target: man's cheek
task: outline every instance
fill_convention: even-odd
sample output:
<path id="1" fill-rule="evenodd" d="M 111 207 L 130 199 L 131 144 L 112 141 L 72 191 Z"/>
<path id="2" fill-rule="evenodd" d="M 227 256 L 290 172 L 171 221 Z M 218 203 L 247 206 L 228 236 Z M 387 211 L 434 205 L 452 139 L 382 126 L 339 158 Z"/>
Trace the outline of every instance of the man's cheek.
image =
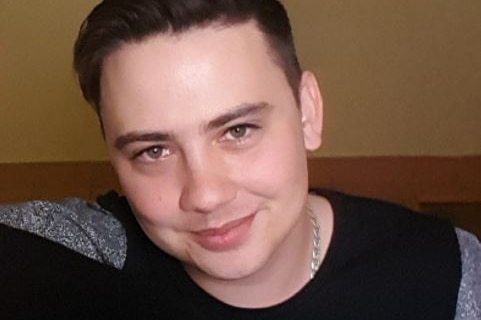
<path id="1" fill-rule="evenodd" d="M 271 148 L 258 153 L 257 156 L 249 161 L 249 166 L 245 169 L 243 173 L 246 179 L 252 188 L 266 194 L 273 194 L 278 192 L 278 190 L 284 188 L 293 182 L 296 175 L 296 160 L 289 153 L 279 152 L 279 149 Z"/>

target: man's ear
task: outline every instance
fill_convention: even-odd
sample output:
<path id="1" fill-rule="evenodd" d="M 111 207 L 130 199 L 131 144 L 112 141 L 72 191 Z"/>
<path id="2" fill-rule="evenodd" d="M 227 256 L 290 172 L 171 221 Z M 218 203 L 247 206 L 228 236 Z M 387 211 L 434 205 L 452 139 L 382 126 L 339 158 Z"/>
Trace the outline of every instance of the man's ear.
<path id="1" fill-rule="evenodd" d="M 323 125 L 323 103 L 318 84 L 313 72 L 305 71 L 302 75 L 299 88 L 299 96 L 300 110 L 302 118 L 302 127 L 304 138 L 304 144 L 306 149 L 310 151 L 316 150 L 321 144 L 321 137 Z"/>

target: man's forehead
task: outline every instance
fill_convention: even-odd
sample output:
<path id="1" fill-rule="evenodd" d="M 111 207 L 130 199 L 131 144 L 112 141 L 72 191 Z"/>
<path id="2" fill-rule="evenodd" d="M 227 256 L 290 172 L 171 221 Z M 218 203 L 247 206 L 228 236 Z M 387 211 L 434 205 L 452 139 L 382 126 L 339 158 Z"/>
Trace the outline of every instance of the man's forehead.
<path id="1" fill-rule="evenodd" d="M 292 100 L 284 96 L 291 94 L 284 73 L 268 54 L 263 36 L 255 24 L 251 22 L 222 28 L 214 26 L 198 29 L 193 29 L 179 35 L 156 35 L 138 43 L 128 44 L 106 60 L 102 77 L 102 96 L 104 104 L 101 113 L 107 130 L 112 119 L 115 123 L 120 134 L 128 131 L 165 129 L 199 126 L 200 121 L 208 122 L 237 105 L 262 101 L 274 105 L 279 104 L 279 100 Z"/>
<path id="2" fill-rule="evenodd" d="M 233 65 L 244 63 L 245 70 L 256 64 L 263 68 L 275 65 L 268 54 L 267 47 L 261 33 L 253 22 L 249 22 L 222 28 L 213 26 L 194 29 L 179 34 L 169 35 L 171 34 L 154 35 L 140 42 L 123 44 L 119 49 L 108 55 L 103 64 L 101 82 L 102 96 L 103 89 L 117 83 L 116 79 L 120 77 L 130 78 L 156 72 L 162 77 L 167 86 L 173 76 L 183 75 L 187 78 L 194 79 L 198 76 L 203 76 L 209 68 L 225 69 L 225 73 L 234 70 Z M 149 84 L 141 81 L 138 84 L 144 87 Z M 235 75 L 240 78 L 242 74 Z"/>

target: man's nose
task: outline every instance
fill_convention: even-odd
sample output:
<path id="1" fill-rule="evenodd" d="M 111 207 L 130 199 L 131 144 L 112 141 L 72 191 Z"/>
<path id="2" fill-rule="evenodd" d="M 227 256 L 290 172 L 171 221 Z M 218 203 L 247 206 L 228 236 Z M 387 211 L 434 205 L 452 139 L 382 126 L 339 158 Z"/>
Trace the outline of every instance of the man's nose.
<path id="1" fill-rule="evenodd" d="M 180 208 L 184 211 L 192 211 L 204 213 L 209 213 L 219 208 L 228 203 L 236 197 L 236 189 L 235 184 L 229 177 L 228 169 L 222 162 L 217 159 L 204 159 L 201 161 L 195 161 L 195 163 L 187 163 L 184 167 L 184 183 L 180 198 Z"/>

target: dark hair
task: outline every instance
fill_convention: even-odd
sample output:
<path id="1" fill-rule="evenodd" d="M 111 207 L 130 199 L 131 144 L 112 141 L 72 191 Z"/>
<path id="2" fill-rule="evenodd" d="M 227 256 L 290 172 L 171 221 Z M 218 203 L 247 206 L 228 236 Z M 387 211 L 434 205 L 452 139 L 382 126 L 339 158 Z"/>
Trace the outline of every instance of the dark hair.
<path id="1" fill-rule="evenodd" d="M 283 6 L 276 0 L 105 0 L 96 6 L 82 24 L 74 48 L 74 65 L 84 97 L 95 109 L 98 114 L 100 110 L 100 82 L 103 61 L 106 57 L 125 43 L 139 42 L 150 36 L 161 33 L 181 33 L 195 27 L 204 27 L 215 23 L 228 26 L 246 22 L 252 19 L 263 34 L 269 47 L 274 62 L 278 64 L 283 70 L 297 100 L 298 89 L 301 73 L 300 66 L 296 55 L 291 28 L 287 14 Z"/>

